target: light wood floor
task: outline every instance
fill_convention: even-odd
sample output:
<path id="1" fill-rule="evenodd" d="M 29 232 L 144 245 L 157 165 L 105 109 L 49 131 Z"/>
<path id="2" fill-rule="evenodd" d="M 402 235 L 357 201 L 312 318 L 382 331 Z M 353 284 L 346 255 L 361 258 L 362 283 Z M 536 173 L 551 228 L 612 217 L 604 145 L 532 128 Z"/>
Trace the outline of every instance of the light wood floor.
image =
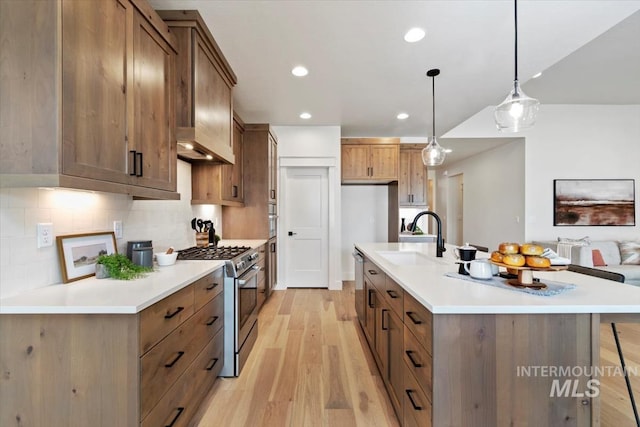
<path id="1" fill-rule="evenodd" d="M 355 319 L 353 282 L 346 282 L 344 291 L 333 291 L 314 289 L 292 289 L 274 292 L 259 314 L 259 337 L 240 378 L 218 380 L 196 416 L 196 425 L 200 427 L 230 427 L 329 426 L 333 427 L 370 426 L 394 427 L 398 424 L 375 364 L 364 343 L 364 337 Z M 601 377 L 601 422 L 603 427 L 635 427 L 635 423 L 624 379 L 620 376 Z M 631 378 L 637 403 L 640 399 L 640 325 L 617 324 L 628 368 L 635 369 L 639 375 Z M 619 366 L 619 361 L 609 323 L 601 326 L 601 366 Z"/>

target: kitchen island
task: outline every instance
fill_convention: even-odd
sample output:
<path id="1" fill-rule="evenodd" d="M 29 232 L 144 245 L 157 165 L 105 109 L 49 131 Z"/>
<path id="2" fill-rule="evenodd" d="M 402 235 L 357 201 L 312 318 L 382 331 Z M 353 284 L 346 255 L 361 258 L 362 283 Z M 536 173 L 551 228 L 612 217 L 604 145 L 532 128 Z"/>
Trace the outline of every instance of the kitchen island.
<path id="1" fill-rule="evenodd" d="M 567 271 L 535 272 L 534 276 L 544 280 L 574 284 L 575 288 L 553 296 L 540 296 L 445 276 L 458 271 L 451 245 L 441 259 L 435 256 L 435 245 L 411 243 L 373 243 L 355 245 L 364 256 L 364 289 L 356 298 L 364 298 L 364 312 L 359 318 L 399 419 L 404 425 L 475 426 L 531 425 L 540 426 L 582 426 L 599 425 L 599 357 L 599 326 L 601 321 L 640 321 L 640 288 Z"/>

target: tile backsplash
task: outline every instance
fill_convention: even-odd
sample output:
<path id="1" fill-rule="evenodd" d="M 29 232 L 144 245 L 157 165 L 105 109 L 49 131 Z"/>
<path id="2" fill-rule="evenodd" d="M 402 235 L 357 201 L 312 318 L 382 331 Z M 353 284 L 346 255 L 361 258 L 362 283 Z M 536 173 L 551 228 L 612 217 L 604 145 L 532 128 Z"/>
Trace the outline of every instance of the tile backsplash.
<path id="1" fill-rule="evenodd" d="M 190 226 L 190 218 L 197 217 L 217 221 L 216 233 L 221 235 L 221 207 L 214 205 L 191 205 L 191 164 L 178 160 L 177 184 L 181 199 L 167 201 L 145 200 L 134 200 L 128 195 L 60 189 L 28 188 L 0 188 L 0 299 L 32 289 L 61 283 L 62 279 L 56 245 L 44 248 L 37 248 L 36 223 L 53 223 L 53 236 L 113 230 L 113 221 L 121 220 L 123 224 L 123 238 L 116 241 L 119 253 L 125 253 L 128 240 L 153 240 L 154 251 L 162 251 L 171 246 L 178 249 L 195 245 L 195 237 Z"/>

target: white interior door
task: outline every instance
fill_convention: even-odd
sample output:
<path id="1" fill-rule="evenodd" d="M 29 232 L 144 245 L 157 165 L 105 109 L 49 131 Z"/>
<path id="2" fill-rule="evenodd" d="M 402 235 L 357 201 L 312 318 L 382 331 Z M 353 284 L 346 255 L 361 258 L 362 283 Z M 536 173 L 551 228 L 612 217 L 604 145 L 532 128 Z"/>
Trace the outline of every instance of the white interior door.
<path id="1" fill-rule="evenodd" d="M 328 168 L 296 167 L 287 167 L 281 191 L 281 198 L 287 202 L 281 204 L 283 211 L 281 216 L 282 224 L 280 236 L 284 249 L 281 253 L 284 259 L 284 275 L 286 287 L 328 287 L 329 283 L 328 252 L 329 221 L 328 176 Z"/>

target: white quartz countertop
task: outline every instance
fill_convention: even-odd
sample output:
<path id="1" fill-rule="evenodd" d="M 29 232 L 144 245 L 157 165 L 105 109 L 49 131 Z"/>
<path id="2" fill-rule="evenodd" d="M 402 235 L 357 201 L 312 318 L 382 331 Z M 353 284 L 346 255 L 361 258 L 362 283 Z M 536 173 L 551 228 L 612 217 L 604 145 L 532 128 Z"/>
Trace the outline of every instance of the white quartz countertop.
<path id="1" fill-rule="evenodd" d="M 160 267 L 154 263 L 154 270 L 142 278 L 126 281 L 111 279 L 98 279 L 92 277 L 66 284 L 56 284 L 33 290 L 6 298 L 0 299 L 0 314 L 135 314 L 223 266 L 225 261 L 179 260 L 173 265 Z M 260 239 L 246 240 L 227 240 L 219 241 L 219 246 L 249 246 L 256 249 L 267 241 Z"/>
<path id="2" fill-rule="evenodd" d="M 559 282 L 575 284 L 576 288 L 551 296 L 534 295 L 454 278 L 446 277 L 445 273 L 456 273 L 458 269 L 453 253 L 454 246 L 447 245 L 447 249 L 442 258 L 435 257 L 435 243 L 364 243 L 355 245 L 363 254 L 377 265 L 389 276 L 433 313 L 466 314 L 535 313 L 640 313 L 640 287 L 611 281 L 568 271 L 543 272 L 535 270 L 534 277 Z M 396 265 L 382 256 L 388 251 L 414 251 L 427 255 L 423 263 L 412 265 Z M 490 254 L 478 252 L 476 258 L 488 258 Z"/>

